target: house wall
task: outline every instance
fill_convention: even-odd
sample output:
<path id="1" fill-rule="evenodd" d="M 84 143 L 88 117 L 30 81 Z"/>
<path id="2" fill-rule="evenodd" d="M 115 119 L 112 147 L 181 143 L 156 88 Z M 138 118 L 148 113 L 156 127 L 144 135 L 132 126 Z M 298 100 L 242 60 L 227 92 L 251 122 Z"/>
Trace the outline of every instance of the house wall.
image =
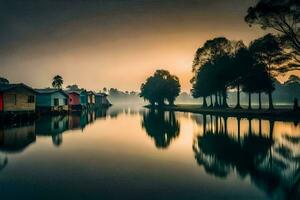
<path id="1" fill-rule="evenodd" d="M 63 106 L 67 104 L 65 104 L 65 99 L 67 99 L 67 97 L 61 93 L 59 92 L 55 92 L 57 93 L 52 93 L 51 96 L 51 106 L 54 106 L 54 99 L 57 98 L 59 99 L 59 106 Z"/>
<path id="2" fill-rule="evenodd" d="M 47 94 L 38 94 L 36 97 L 36 105 L 39 107 L 47 107 L 51 106 L 51 95 Z"/>
<path id="3" fill-rule="evenodd" d="M 108 105 L 109 103 L 106 97 L 102 96 L 96 96 L 95 99 L 95 104 L 98 106 L 104 105 Z"/>
<path id="4" fill-rule="evenodd" d="M 80 96 L 78 94 L 74 93 L 70 93 L 68 94 L 69 96 L 69 102 L 68 100 L 69 104 L 70 105 L 80 105 Z"/>
<path id="5" fill-rule="evenodd" d="M 80 96 L 80 104 L 83 105 L 87 105 L 88 99 L 88 95 L 84 93 L 81 93 Z"/>
<path id="6" fill-rule="evenodd" d="M 95 104 L 95 95 L 88 95 L 88 103 L 91 104 Z"/>
<path id="7" fill-rule="evenodd" d="M 34 93 L 29 91 L 24 88 L 16 88 L 15 90 L 9 91 L 3 93 L 3 111 L 35 111 L 35 101 L 33 103 L 29 103 L 28 100 L 28 96 L 34 96 L 35 99 L 36 100 L 35 94 Z"/>
<path id="8" fill-rule="evenodd" d="M 59 92 L 55 92 L 57 93 L 47 94 L 38 94 L 36 100 L 36 105 L 40 107 L 47 107 L 54 106 L 54 100 L 56 97 L 59 101 L 59 106 L 64 106 L 65 104 L 65 99 L 67 99 L 67 97 Z"/>

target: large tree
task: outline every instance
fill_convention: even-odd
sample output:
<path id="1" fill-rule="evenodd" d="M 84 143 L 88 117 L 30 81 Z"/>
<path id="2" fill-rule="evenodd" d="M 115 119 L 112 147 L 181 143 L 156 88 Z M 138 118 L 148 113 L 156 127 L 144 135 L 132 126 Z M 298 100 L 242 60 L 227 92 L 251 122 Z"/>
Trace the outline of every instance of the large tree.
<path id="1" fill-rule="evenodd" d="M 168 71 L 164 70 L 157 70 L 154 74 L 154 75 L 148 78 L 147 78 L 146 82 L 141 85 L 141 91 L 140 96 L 149 101 L 151 105 L 157 104 L 160 105 L 164 105 L 165 101 L 168 101 L 170 105 L 173 105 L 176 97 L 179 95 L 180 91 L 180 85 L 178 77 L 170 74 Z"/>
<path id="2" fill-rule="evenodd" d="M 300 0 L 259 0 L 254 6 L 249 8 L 245 20 L 250 25 L 254 24 L 258 24 L 264 29 L 272 29 L 280 33 L 284 42 L 285 40 L 287 45 L 286 47 L 291 50 L 294 60 L 294 62 L 290 62 L 290 68 L 300 69 L 300 7 Z"/>
<path id="3" fill-rule="evenodd" d="M 59 75 L 57 75 L 53 77 L 52 86 L 57 89 L 61 89 L 63 84 L 63 78 Z"/>
<path id="4" fill-rule="evenodd" d="M 213 93 L 215 96 L 215 107 L 222 106 L 227 107 L 227 89 L 232 81 L 233 77 L 231 71 L 232 62 L 232 58 L 237 51 L 245 45 L 240 41 L 231 41 L 223 37 L 219 37 L 208 41 L 201 47 L 197 49 L 194 59 L 193 64 L 193 69 L 194 75 L 191 81 L 193 87 L 192 92 L 195 97 L 207 97 L 204 95 L 211 96 Z M 206 89 L 201 85 L 204 80 Z M 201 71 L 203 70 L 207 70 L 203 73 Z M 209 83 L 207 80 L 209 76 Z"/>
<path id="5" fill-rule="evenodd" d="M 290 58 L 289 54 L 286 54 L 277 37 L 271 34 L 268 34 L 256 40 L 251 43 L 249 49 L 250 51 L 253 55 L 257 63 L 264 65 L 268 74 L 270 80 L 271 79 L 275 79 L 275 77 L 287 71 L 289 71 L 288 67 L 287 62 Z M 273 105 L 272 94 L 273 90 L 272 88 L 268 91 L 269 103 L 269 109 L 273 109 Z"/>
<path id="6" fill-rule="evenodd" d="M 231 83 L 230 83 L 232 88 L 236 88 L 237 90 L 237 103 L 235 108 L 240 109 L 241 109 L 240 100 L 240 88 L 241 88 L 243 84 L 247 83 L 245 79 L 250 70 L 251 71 L 254 64 L 254 60 L 252 55 L 246 47 L 243 47 L 238 50 L 233 59 L 233 63 L 232 65 L 233 69 L 231 71 L 232 76 L 234 77 Z"/>

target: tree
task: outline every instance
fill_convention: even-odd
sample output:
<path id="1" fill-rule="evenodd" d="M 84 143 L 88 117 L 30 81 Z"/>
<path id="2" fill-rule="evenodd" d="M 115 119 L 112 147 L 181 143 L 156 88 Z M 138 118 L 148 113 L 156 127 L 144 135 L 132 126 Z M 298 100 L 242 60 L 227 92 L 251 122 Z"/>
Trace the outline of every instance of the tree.
<path id="1" fill-rule="evenodd" d="M 1 77 L 0 78 L 0 84 L 9 84 L 9 80 L 5 78 Z"/>
<path id="2" fill-rule="evenodd" d="M 75 84 L 71 85 L 69 85 L 65 88 L 68 88 L 70 90 L 80 90 L 79 86 Z"/>
<path id="3" fill-rule="evenodd" d="M 269 79 L 273 79 L 274 80 L 276 76 L 287 71 L 289 71 L 288 67 L 287 62 L 290 58 L 290 56 L 284 52 L 284 50 L 279 42 L 277 37 L 271 34 L 268 34 L 256 40 L 251 43 L 249 49 L 250 51 L 253 55 L 257 63 L 263 64 L 265 67 L 268 74 Z M 273 109 L 274 107 L 273 108 L 272 92 L 275 90 L 271 87 L 268 92 L 269 102 L 269 109 Z"/>
<path id="4" fill-rule="evenodd" d="M 168 101 L 170 105 L 173 105 L 176 97 L 179 95 L 180 91 L 180 85 L 178 77 L 171 75 L 168 71 L 164 70 L 157 70 L 154 74 L 154 75 L 148 78 L 147 78 L 146 82 L 141 85 L 141 90 L 140 97 L 143 97 L 144 99 L 149 101 L 151 105 L 155 105 L 156 104 L 160 105 L 164 105 L 165 101 Z"/>
<path id="5" fill-rule="evenodd" d="M 291 49 L 295 59 L 297 63 L 296 65 L 292 65 L 289 67 L 300 67 L 299 63 L 300 63 L 300 0 L 259 0 L 255 6 L 249 8 L 245 20 L 249 25 L 256 24 L 261 25 L 261 28 L 265 29 L 269 28 L 277 31 L 282 34 L 282 39 L 288 41 L 289 46 Z"/>
<path id="6" fill-rule="evenodd" d="M 210 78 L 209 67 L 207 62 L 201 69 L 200 71 L 199 68 L 196 74 L 195 80 L 193 83 L 193 85 L 191 91 L 193 97 L 196 98 L 203 97 L 203 107 L 206 108 L 207 106 L 206 97 L 210 95 L 211 95 L 212 87 L 211 89 L 212 85 L 211 81 L 213 81 L 212 78 L 211 76 Z"/>
<path id="7" fill-rule="evenodd" d="M 231 84 L 235 78 L 232 72 L 232 65 L 233 57 L 240 48 L 244 47 L 243 41 L 231 41 L 223 37 L 219 37 L 208 41 L 200 48 L 196 52 L 193 63 L 193 67 L 194 77 L 190 80 L 193 86 L 192 93 L 195 98 L 200 97 L 204 97 L 204 107 L 206 102 L 205 97 L 215 95 L 215 107 L 228 107 L 227 102 L 227 89 Z M 205 73 L 200 72 L 206 69 Z M 202 84 L 204 84 L 206 88 L 204 88 Z M 212 103 L 212 96 L 211 101 Z"/>
<path id="8" fill-rule="evenodd" d="M 240 89 L 242 85 L 246 83 L 245 78 L 246 76 L 247 78 L 247 74 L 251 69 L 254 63 L 254 60 L 251 54 L 247 48 L 245 47 L 241 47 L 237 52 L 234 57 L 232 66 L 233 68 L 231 71 L 233 77 L 234 77 L 232 82 L 230 84 L 232 88 L 237 88 L 237 104 L 235 108 L 238 109 L 242 108 L 241 107 L 240 102 Z"/>
<path id="9" fill-rule="evenodd" d="M 61 89 L 63 84 L 63 79 L 60 75 L 56 75 L 56 77 L 55 75 L 52 82 L 52 86 L 57 89 Z"/>
<path id="10" fill-rule="evenodd" d="M 210 40 L 206 41 L 204 45 L 202 47 L 198 48 L 195 54 L 193 62 L 193 72 L 197 72 L 198 69 L 201 68 L 204 64 L 213 60 L 217 57 L 227 54 L 231 54 L 235 49 L 232 41 L 231 41 L 224 37 L 220 37 Z M 239 45 L 239 42 L 235 43 Z"/>

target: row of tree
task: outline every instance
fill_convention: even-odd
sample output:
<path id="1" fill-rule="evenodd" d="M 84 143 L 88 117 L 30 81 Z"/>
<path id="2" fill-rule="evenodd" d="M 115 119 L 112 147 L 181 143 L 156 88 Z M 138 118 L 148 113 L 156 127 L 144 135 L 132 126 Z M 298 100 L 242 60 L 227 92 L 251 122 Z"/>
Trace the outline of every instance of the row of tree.
<path id="1" fill-rule="evenodd" d="M 241 108 L 240 103 L 240 90 L 249 94 L 249 109 L 251 109 L 251 94 L 258 93 L 259 99 L 259 109 L 262 109 L 261 94 L 264 93 L 268 94 L 269 100 L 269 108 L 273 110 L 273 104 L 272 93 L 274 90 L 274 82 L 277 76 L 292 71 L 300 69 L 300 2 L 297 0 L 288 0 L 284 1 L 276 0 L 259 0 L 255 6 L 249 8 L 245 20 L 249 25 L 258 24 L 264 29 L 272 29 L 278 32 L 278 35 L 268 34 L 251 42 L 248 47 L 241 41 L 232 41 L 224 37 L 220 37 L 209 40 L 200 48 L 196 52 L 193 63 L 193 69 L 194 75 L 191 81 L 192 85 L 192 95 L 196 98 L 203 97 L 203 106 L 208 107 L 206 99 L 210 96 L 210 107 L 227 107 L 227 89 L 237 89 L 237 103 L 236 108 Z M 167 100 L 170 104 L 174 103 L 175 98 L 179 95 L 180 89 L 178 78 L 163 70 L 158 70 L 153 76 L 149 77 L 141 87 L 141 92 L 140 96 L 148 100 L 152 104 L 162 105 Z"/>
<path id="2" fill-rule="evenodd" d="M 206 42 L 202 47 L 197 50 L 193 64 L 193 71 L 195 75 L 191 81 L 193 85 L 192 93 L 195 98 L 204 97 L 203 106 L 207 107 L 206 98 L 210 96 L 211 100 L 211 106 L 220 107 L 227 107 L 227 90 L 231 88 L 237 88 L 237 103 L 236 107 L 240 109 L 240 89 L 249 94 L 249 110 L 251 107 L 251 93 L 259 93 L 259 107 L 261 110 L 261 93 L 267 93 L 269 97 L 269 105 L 270 109 L 273 109 L 272 93 L 274 90 L 274 81 L 276 76 L 287 71 L 291 70 L 287 64 L 291 57 L 288 53 L 285 52 L 278 38 L 271 34 L 269 34 L 250 43 L 249 48 L 241 41 L 231 41 L 223 37 L 213 39 Z M 212 105 L 212 96 L 215 95 L 215 105 Z"/>

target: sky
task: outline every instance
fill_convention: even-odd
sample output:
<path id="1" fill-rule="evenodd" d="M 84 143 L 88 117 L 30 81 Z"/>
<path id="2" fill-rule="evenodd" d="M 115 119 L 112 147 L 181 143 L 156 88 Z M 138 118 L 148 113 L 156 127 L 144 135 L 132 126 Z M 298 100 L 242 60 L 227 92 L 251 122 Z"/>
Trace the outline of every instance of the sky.
<path id="1" fill-rule="evenodd" d="M 244 17 L 249 6 L 254 5 L 256 0 L 117 0 L 28 0 L 24 1 L 18 0 L 0 0 L 0 76 L 5 77 L 12 82 L 22 82 L 36 88 L 51 87 L 52 77 L 58 74 L 64 78 L 64 86 L 71 84 L 76 84 L 87 89 L 98 91 L 104 87 L 138 91 L 142 82 L 157 69 L 166 69 L 179 77 L 183 91 L 189 91 L 191 87 L 189 81 L 192 77 L 192 62 L 195 51 L 207 40 L 215 37 L 224 36 L 232 40 L 242 40 L 246 43 L 267 33 L 258 27 L 249 27 L 244 21 Z"/>

